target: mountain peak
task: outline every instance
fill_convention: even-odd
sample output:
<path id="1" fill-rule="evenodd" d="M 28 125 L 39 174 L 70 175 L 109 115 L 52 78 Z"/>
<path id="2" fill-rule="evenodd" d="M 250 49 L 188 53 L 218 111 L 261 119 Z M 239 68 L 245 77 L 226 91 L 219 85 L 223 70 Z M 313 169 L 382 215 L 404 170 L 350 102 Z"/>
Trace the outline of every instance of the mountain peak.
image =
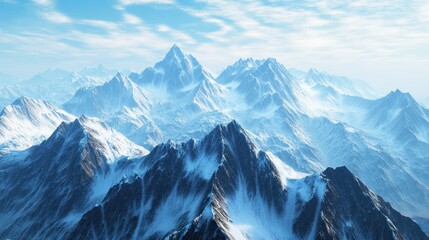
<path id="1" fill-rule="evenodd" d="M 125 81 L 127 77 L 122 74 L 121 72 L 117 72 L 115 76 L 112 78 L 120 81 Z"/>
<path id="2" fill-rule="evenodd" d="M 156 63 L 154 67 L 147 68 L 139 75 L 132 75 L 132 80 L 141 85 L 151 86 L 169 93 L 176 93 L 186 89 L 190 89 L 196 86 L 205 79 L 209 78 L 213 79 L 210 73 L 204 69 L 204 68 L 192 55 L 183 53 L 177 45 L 174 45 L 168 52 L 162 61 Z"/>
<path id="3" fill-rule="evenodd" d="M 256 150 L 256 147 L 250 139 L 246 132 L 236 120 L 232 120 L 231 122 L 226 125 L 222 124 L 217 125 L 209 134 L 205 137 L 206 141 L 209 141 L 211 146 L 216 146 L 214 145 L 220 144 L 224 145 L 224 147 L 228 148 L 232 148 L 249 149 Z"/>
<path id="4" fill-rule="evenodd" d="M 133 88 L 133 83 L 131 79 L 124 75 L 120 72 L 118 72 L 111 80 L 104 83 L 101 87 L 102 89 L 103 87 L 106 91 L 107 89 L 111 92 L 120 91 L 125 90 L 125 92 L 128 92 L 128 90 Z M 130 93 L 129 93 L 127 94 L 132 94 Z"/>
<path id="5" fill-rule="evenodd" d="M 277 60 L 274 58 L 270 58 L 272 57 L 268 58 L 265 60 L 265 63 L 270 64 L 279 64 Z"/>
<path id="6" fill-rule="evenodd" d="M 344 166 L 334 168 L 330 167 L 328 167 L 325 171 L 324 170 L 322 174 L 329 177 L 330 176 L 335 175 L 333 174 L 344 176 L 353 176 L 353 175 L 348 168 Z"/>
<path id="7" fill-rule="evenodd" d="M 36 99 L 29 97 L 25 96 L 21 96 L 14 101 L 8 106 L 7 106 L 3 109 L 10 112 L 15 111 L 16 113 L 14 114 L 25 114 L 29 117 L 33 116 L 38 115 L 37 112 L 39 111 L 43 112 L 48 110 L 49 109 L 56 109 L 57 108 L 50 103 L 43 100 Z"/>
<path id="8" fill-rule="evenodd" d="M 244 130 L 238 122 L 234 119 L 229 123 L 228 123 L 226 127 L 229 129 L 233 130 L 237 132 L 243 132 Z"/>
<path id="9" fill-rule="evenodd" d="M 38 100 L 36 100 L 26 96 L 22 96 L 18 98 L 14 101 L 13 101 L 11 105 L 15 105 L 24 106 L 29 104 L 27 103 L 38 101 Z M 39 100 L 39 102 L 40 101 L 42 100 Z"/>
<path id="10" fill-rule="evenodd" d="M 0 114 L 0 147 L 9 150 L 22 150 L 39 143 L 53 132 L 62 121 L 71 121 L 75 118 L 73 116 L 47 102 L 27 97 L 20 97 L 10 105 L 6 106 Z"/>
<path id="11" fill-rule="evenodd" d="M 99 119 L 83 115 L 70 123 L 61 123 L 61 124 L 48 140 L 48 142 L 55 142 L 60 138 L 65 140 L 65 145 L 68 141 L 72 144 L 79 143 L 80 147 L 83 148 L 89 147 L 100 154 L 104 155 L 107 163 L 111 163 L 123 156 L 140 156 L 149 152 L 145 149 L 135 144 L 118 132 L 110 127 L 105 123 Z"/>
<path id="12" fill-rule="evenodd" d="M 231 65 L 227 66 L 221 73 L 217 78 L 216 81 L 220 83 L 227 83 L 239 80 L 244 76 L 250 72 L 253 71 L 262 65 L 265 61 L 266 60 L 255 60 L 252 58 L 240 58 L 240 59 Z"/>
<path id="13" fill-rule="evenodd" d="M 236 64 L 238 65 L 247 64 L 252 64 L 256 61 L 254 59 L 250 57 L 251 58 L 241 58 L 233 65 L 237 65 Z"/>
<path id="14" fill-rule="evenodd" d="M 403 92 L 399 89 L 394 90 L 396 91 L 391 91 L 390 94 L 395 95 L 399 95 L 397 96 L 402 95 L 411 95 L 409 93 Z"/>
<path id="15" fill-rule="evenodd" d="M 272 71 L 276 72 L 280 70 L 281 71 L 287 71 L 285 67 L 274 58 L 268 58 L 260 65 L 259 69 L 270 69 Z"/>
<path id="16" fill-rule="evenodd" d="M 170 49 L 170 53 L 172 51 L 182 53 L 182 52 L 179 46 L 175 44 L 173 44 L 173 45 Z"/>
<path id="17" fill-rule="evenodd" d="M 416 102 L 410 93 L 406 92 L 407 93 L 400 91 L 402 90 L 396 89 L 395 91 L 391 91 L 386 97 L 386 99 L 403 100 L 405 100 L 409 102 Z"/>
<path id="18" fill-rule="evenodd" d="M 186 54 L 175 44 L 174 44 L 167 53 L 163 61 L 169 60 L 172 59 L 179 61 L 185 58 L 186 58 Z"/>

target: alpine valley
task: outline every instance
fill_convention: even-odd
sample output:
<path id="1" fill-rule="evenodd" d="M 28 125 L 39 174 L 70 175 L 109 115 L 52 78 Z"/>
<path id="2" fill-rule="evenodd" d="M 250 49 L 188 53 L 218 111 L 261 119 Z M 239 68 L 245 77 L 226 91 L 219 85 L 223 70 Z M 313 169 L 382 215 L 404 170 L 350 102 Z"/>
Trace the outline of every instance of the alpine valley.
<path id="1" fill-rule="evenodd" d="M 216 78 L 195 58 L 174 45 L 161 61 L 139 73 L 115 73 L 102 67 L 85 69 L 76 74 L 54 68 L 29 80 L 0 86 L 0 103 L 6 105 L 0 114 L 0 239 L 411 239 L 429 239 L 429 111 L 409 94 L 396 89 L 386 96 L 380 96 L 364 82 L 311 69 L 307 72 L 287 68 L 275 59 L 241 59 L 226 68 Z"/>

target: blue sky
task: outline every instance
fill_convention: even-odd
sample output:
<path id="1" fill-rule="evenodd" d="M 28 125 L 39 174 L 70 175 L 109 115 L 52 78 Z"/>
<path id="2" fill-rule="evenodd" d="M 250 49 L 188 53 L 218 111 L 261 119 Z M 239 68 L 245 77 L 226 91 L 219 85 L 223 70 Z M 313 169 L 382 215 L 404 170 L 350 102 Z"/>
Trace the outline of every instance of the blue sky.
<path id="1" fill-rule="evenodd" d="M 52 67 L 76 70 L 101 63 L 111 68 L 139 71 L 161 59 L 168 49 L 175 43 L 195 57 L 216 75 L 227 65 L 231 64 L 241 57 L 267 58 L 275 57 L 287 67 L 294 67 L 305 70 L 313 67 L 328 72 L 365 80 L 382 93 L 398 88 L 411 92 L 418 98 L 429 97 L 429 1 L 374 1 L 366 0 L 344 1 L 292 1 L 260 0 L 250 1 L 198 0 L 194 1 L 172 0 L 0 0 L 0 71 L 22 77 L 27 77 Z"/>

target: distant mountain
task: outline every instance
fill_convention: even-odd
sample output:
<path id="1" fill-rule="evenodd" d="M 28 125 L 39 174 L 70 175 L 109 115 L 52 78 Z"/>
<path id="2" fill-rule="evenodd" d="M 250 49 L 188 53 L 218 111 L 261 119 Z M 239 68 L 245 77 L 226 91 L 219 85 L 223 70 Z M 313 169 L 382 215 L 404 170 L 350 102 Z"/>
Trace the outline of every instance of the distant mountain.
<path id="1" fill-rule="evenodd" d="M 206 116 L 198 117 L 206 113 L 219 112 L 223 103 L 222 96 L 226 90 L 218 84 L 198 61 L 190 55 L 184 54 L 177 46 L 173 46 L 162 61 L 157 63 L 153 68 L 148 68 L 141 74 L 129 74 L 133 81 L 126 77 L 118 74 L 110 81 L 101 86 L 80 89 L 63 107 L 70 112 L 77 115 L 85 114 L 91 116 L 99 117 L 134 141 L 149 148 L 173 136 L 183 134 L 183 139 L 187 139 L 188 129 L 196 131 L 195 127 L 198 123 L 189 119 L 200 119 L 201 125 L 208 122 L 202 122 L 203 119 L 210 118 Z M 202 129 L 197 130 L 206 133 L 219 122 L 215 122 Z M 209 117 L 215 119 L 226 119 L 222 116 Z M 165 86 L 171 86 L 168 90 Z"/>
<path id="2" fill-rule="evenodd" d="M 0 72 L 0 87 L 3 86 L 5 86 L 13 84 L 18 82 L 20 80 L 16 77 L 2 72 Z"/>
<path id="3" fill-rule="evenodd" d="M 32 148 L 25 154 L 18 155 L 13 154 L 0 157 L 0 170 L 2 174 L 0 205 L 0 238 L 28 238 L 37 239 L 58 238 L 62 235 L 66 234 L 69 228 L 78 222 L 82 214 L 93 207 L 107 192 L 110 187 L 110 181 L 115 181 L 113 177 L 107 178 L 104 174 L 114 168 L 121 168 L 115 164 L 120 159 L 136 156 L 141 156 L 147 153 L 145 149 L 134 144 L 99 120 L 86 117 L 82 117 L 70 123 L 62 123 L 48 139 L 39 145 Z"/>
<path id="4" fill-rule="evenodd" d="M 354 96 L 358 96 L 368 98 L 375 98 L 376 96 L 375 90 L 372 89 L 369 85 L 362 81 L 357 80 L 353 80 L 343 76 L 339 76 L 331 75 L 327 73 L 323 72 L 319 72 L 318 70 L 314 69 L 310 69 L 305 76 L 304 81 L 312 87 L 319 86 L 331 87 L 332 88 L 339 93 Z"/>
<path id="5" fill-rule="evenodd" d="M 157 126 L 151 123 L 150 114 L 151 108 L 154 103 L 149 98 L 149 93 L 138 86 L 127 77 L 119 73 L 111 80 L 100 86 L 91 87 L 87 88 L 83 88 L 77 91 L 73 98 L 62 106 L 65 110 L 76 115 L 84 115 L 96 117 L 104 120 L 111 126 L 127 136 L 131 136 L 137 132 L 143 126 L 146 131 L 137 137 L 147 140 L 143 145 L 155 144 L 154 142 L 160 141 L 160 133 L 156 130 Z M 145 134 L 148 138 L 142 138 Z M 136 141 L 141 143 L 143 141 Z"/>
<path id="6" fill-rule="evenodd" d="M 79 72 L 80 75 L 86 76 L 90 76 L 94 78 L 101 78 L 104 83 L 105 79 L 115 75 L 118 71 L 117 70 L 109 69 L 100 64 L 98 66 L 94 67 L 89 67 L 85 68 L 80 71 Z"/>
<path id="7" fill-rule="evenodd" d="M 233 79 L 240 79 L 244 77 L 243 75 L 247 75 L 248 71 L 252 71 L 256 69 L 264 63 L 264 60 L 254 60 L 253 58 L 241 59 L 241 57 L 238 61 L 231 65 L 226 67 L 216 79 L 219 82 L 223 84 L 229 83 L 233 81 L 235 80 Z"/>
<path id="8" fill-rule="evenodd" d="M 217 80 L 218 82 L 226 84 L 230 87 L 231 90 L 243 96 L 246 103 L 251 106 L 256 103 L 267 95 L 278 94 L 283 100 L 294 108 L 296 108 L 297 100 L 296 92 L 298 91 L 296 83 L 285 67 L 272 58 L 264 60 L 257 60 L 249 59 L 243 60 L 241 59 L 221 73 Z"/>
<path id="9" fill-rule="evenodd" d="M 88 88 L 79 89 L 76 93 L 73 98 L 63 105 L 64 109 L 76 115 L 81 115 L 96 116 L 105 118 L 105 117 L 116 113 L 120 111 L 125 107 L 128 107 L 134 109 L 135 113 L 149 111 L 150 103 L 143 90 L 128 78 L 120 73 L 117 73 L 112 79 L 100 86 L 96 86 Z"/>
<path id="10" fill-rule="evenodd" d="M 168 52 L 163 60 L 155 64 L 154 68 L 147 68 L 139 75 L 135 74 L 129 75 L 134 81 L 143 86 L 154 87 L 154 88 L 163 90 L 169 93 L 190 89 L 198 85 L 204 80 L 211 79 L 212 77 L 208 71 L 191 55 L 188 55 L 182 52 L 178 46 L 174 45 Z"/>
<path id="11" fill-rule="evenodd" d="M 62 122 L 71 122 L 75 117 L 45 101 L 33 99 L 26 97 L 17 98 L 11 105 L 6 106 L 0 114 L 0 152 L 5 152 L 13 150 L 23 150 L 41 142 L 51 134 L 58 126 Z"/>
<path id="12" fill-rule="evenodd" d="M 421 141 L 429 143 L 429 111 L 416 102 L 412 96 L 408 93 L 403 93 L 397 89 L 395 92 L 392 92 L 385 97 L 372 102 L 366 117 L 367 122 L 369 122 L 371 127 L 377 128 L 381 130 L 389 131 L 395 138 L 401 141 L 407 140 L 412 141 Z"/>
<path id="13" fill-rule="evenodd" d="M 10 103 L 15 99 L 22 96 L 28 96 L 34 98 L 43 99 L 49 101 L 58 106 L 62 104 L 73 96 L 73 95 L 79 88 L 97 85 L 101 85 L 108 80 L 115 74 L 99 65 L 99 68 L 92 69 L 88 68 L 81 71 L 81 73 L 67 71 L 60 69 L 50 69 L 42 73 L 40 73 L 28 80 L 21 81 L 17 83 L 4 86 L 0 86 L 0 104 L 0 108 Z"/>
<path id="14" fill-rule="evenodd" d="M 178 46 L 174 45 L 168 52 L 162 61 L 156 63 L 154 67 L 147 68 L 140 74 L 130 74 L 130 78 L 145 89 L 152 93 L 153 97 L 166 104 L 175 105 L 175 108 L 183 108 L 192 112 L 199 111 L 209 111 L 219 109 L 221 97 L 224 90 L 220 85 L 216 83 L 210 73 L 191 55 L 185 54 Z"/>

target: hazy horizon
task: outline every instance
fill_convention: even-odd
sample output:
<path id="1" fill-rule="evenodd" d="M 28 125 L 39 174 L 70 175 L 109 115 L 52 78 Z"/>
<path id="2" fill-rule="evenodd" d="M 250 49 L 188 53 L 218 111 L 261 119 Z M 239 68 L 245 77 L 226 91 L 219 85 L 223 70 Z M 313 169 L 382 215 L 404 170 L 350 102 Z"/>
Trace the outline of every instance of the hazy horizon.
<path id="1" fill-rule="evenodd" d="M 263 58 L 274 57 L 288 68 L 295 68 L 305 71 L 311 68 L 337 75 L 365 81 L 382 95 L 396 89 L 411 93 L 418 101 L 429 96 L 427 79 L 429 59 L 429 3 L 421 1 L 410 3 L 406 1 L 354 1 L 349 3 L 326 1 L 317 2 L 309 1 L 240 1 L 232 3 L 228 1 L 125 0 L 97 2 L 53 0 L 35 0 L 28 2 L 12 0 L 0 0 L 0 71 L 24 79 L 50 68 L 59 68 L 73 71 L 101 64 L 111 69 L 128 69 L 139 72 L 161 60 L 171 46 L 176 43 L 186 52 L 193 55 L 216 76 L 224 68 L 240 58 Z"/>

